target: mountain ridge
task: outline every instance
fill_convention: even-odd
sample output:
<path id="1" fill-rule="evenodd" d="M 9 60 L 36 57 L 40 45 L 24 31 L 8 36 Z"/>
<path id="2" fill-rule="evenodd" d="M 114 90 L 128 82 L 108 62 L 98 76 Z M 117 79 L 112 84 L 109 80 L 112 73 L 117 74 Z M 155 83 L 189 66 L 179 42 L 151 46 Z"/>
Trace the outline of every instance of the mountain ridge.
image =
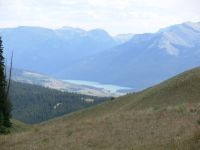
<path id="1" fill-rule="evenodd" d="M 188 69 L 198 66 L 200 63 L 200 54 L 200 32 L 187 27 L 183 24 L 177 24 L 179 25 L 170 26 L 167 30 L 159 31 L 155 33 L 148 33 L 136 35 L 127 42 L 122 44 L 107 51 L 102 52 L 92 57 L 92 59 L 84 60 L 83 63 L 79 62 L 71 67 L 75 68 L 68 71 L 68 67 L 67 69 L 57 76 L 64 74 L 69 78 L 72 78 L 73 75 L 75 79 L 76 78 L 81 78 L 82 80 L 86 80 L 90 79 L 96 81 L 108 83 L 114 83 L 125 86 L 130 86 L 138 90 L 144 89 L 146 87 L 151 86 Z M 107 78 L 103 78 L 103 73 L 107 74 Z"/>
<path id="2" fill-rule="evenodd" d="M 13 38 L 18 36 L 10 36 L 11 32 L 4 32 L 3 37 L 8 37 L 5 41 L 5 47 L 6 51 L 15 49 L 15 59 L 14 61 L 17 68 L 26 68 L 35 72 L 41 72 L 57 78 L 60 78 L 70 80 L 81 80 L 92 81 L 109 84 L 114 84 L 127 87 L 132 87 L 136 91 L 140 90 L 158 83 L 181 72 L 191 68 L 196 67 L 200 64 L 200 36 L 199 23 L 188 22 L 167 27 L 155 33 L 134 34 L 132 38 L 127 41 L 120 44 L 116 42 L 115 38 L 110 36 L 102 29 L 92 30 L 95 34 L 83 36 L 84 38 L 79 39 L 80 34 L 75 32 L 85 32 L 80 29 L 73 29 L 69 28 L 69 36 L 65 37 L 66 33 L 63 31 L 59 31 L 59 36 L 55 39 L 54 32 L 50 32 L 50 37 L 41 39 L 37 36 L 29 36 L 25 35 L 21 42 L 30 38 L 31 44 L 27 42 L 26 46 L 19 42 L 16 42 Z M 39 33 L 38 35 L 46 35 L 46 31 L 45 33 Z M 78 35 L 78 39 L 72 37 Z M 0 33 L 1 35 L 3 33 L 2 29 Z M 19 37 L 23 35 L 20 33 Z M 87 33 L 91 31 L 85 31 Z M 33 35 L 37 35 L 35 32 Z"/>

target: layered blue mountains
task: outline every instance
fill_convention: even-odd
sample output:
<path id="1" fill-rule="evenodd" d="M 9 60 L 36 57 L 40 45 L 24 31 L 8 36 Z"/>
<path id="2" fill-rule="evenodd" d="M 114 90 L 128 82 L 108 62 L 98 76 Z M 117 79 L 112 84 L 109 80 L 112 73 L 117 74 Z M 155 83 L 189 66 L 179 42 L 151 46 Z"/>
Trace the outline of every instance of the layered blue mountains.
<path id="1" fill-rule="evenodd" d="M 102 29 L 96 29 L 88 31 L 77 28 L 65 27 L 58 29 L 50 29 L 39 27 L 28 27 L 24 26 L 13 28 L 4 28 L 0 29 L 0 36 L 2 36 L 6 53 L 7 62 L 8 62 L 12 51 L 14 51 L 14 67 L 20 69 L 33 71 L 43 73 L 60 79 L 71 80 L 81 80 L 92 81 L 109 84 L 113 84 L 132 88 L 136 91 L 140 90 L 158 83 L 188 69 L 195 67 L 200 65 L 200 22 L 185 22 L 187 23 L 178 24 L 161 29 L 155 33 L 133 34 L 123 34 L 115 36 L 108 35 L 110 34 Z"/>

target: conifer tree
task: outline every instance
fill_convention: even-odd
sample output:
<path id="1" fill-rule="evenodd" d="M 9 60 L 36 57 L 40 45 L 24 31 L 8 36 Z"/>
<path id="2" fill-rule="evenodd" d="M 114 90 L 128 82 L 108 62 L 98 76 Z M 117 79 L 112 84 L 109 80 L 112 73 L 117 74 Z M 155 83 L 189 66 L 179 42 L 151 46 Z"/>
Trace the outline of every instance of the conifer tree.
<path id="1" fill-rule="evenodd" d="M 11 127 L 11 121 L 10 123 L 11 113 L 11 104 L 9 100 L 8 94 L 6 93 L 8 93 L 7 89 L 8 89 L 7 87 L 5 67 L 5 60 L 3 54 L 3 46 L 1 36 L 0 38 L 0 132 L 4 132 L 4 129 L 7 128 Z"/>

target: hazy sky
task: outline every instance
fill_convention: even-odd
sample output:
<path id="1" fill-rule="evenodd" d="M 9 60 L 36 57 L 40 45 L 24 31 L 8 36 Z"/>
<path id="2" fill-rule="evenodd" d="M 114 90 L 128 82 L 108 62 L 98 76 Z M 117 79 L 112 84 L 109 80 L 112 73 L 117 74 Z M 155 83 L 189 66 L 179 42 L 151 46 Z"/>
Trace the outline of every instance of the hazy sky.
<path id="1" fill-rule="evenodd" d="M 79 27 L 85 29 L 99 28 L 103 28 L 112 34 L 123 33 L 133 33 L 154 32 L 160 28 L 173 24 L 179 23 L 187 21 L 191 21 L 200 22 L 200 0 L 0 0 L 0 27 L 30 26 L 40 26 L 52 28 L 58 28 L 64 26 L 68 26 Z"/>

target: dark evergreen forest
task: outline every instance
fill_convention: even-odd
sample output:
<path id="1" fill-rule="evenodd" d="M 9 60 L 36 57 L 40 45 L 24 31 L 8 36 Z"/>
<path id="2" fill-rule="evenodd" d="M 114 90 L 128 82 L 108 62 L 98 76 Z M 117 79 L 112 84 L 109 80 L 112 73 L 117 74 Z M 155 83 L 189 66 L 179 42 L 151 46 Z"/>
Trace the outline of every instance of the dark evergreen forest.
<path id="1" fill-rule="evenodd" d="M 41 122 L 59 116 L 66 114 L 92 106 L 96 105 L 107 100 L 109 98 L 103 98 L 97 97 L 78 94 L 74 93 L 64 92 L 35 85 L 21 83 L 13 81 L 12 80 L 11 86 L 10 97 L 13 107 L 13 109 L 12 114 L 14 118 L 24 122 L 27 123 L 32 124 Z"/>

